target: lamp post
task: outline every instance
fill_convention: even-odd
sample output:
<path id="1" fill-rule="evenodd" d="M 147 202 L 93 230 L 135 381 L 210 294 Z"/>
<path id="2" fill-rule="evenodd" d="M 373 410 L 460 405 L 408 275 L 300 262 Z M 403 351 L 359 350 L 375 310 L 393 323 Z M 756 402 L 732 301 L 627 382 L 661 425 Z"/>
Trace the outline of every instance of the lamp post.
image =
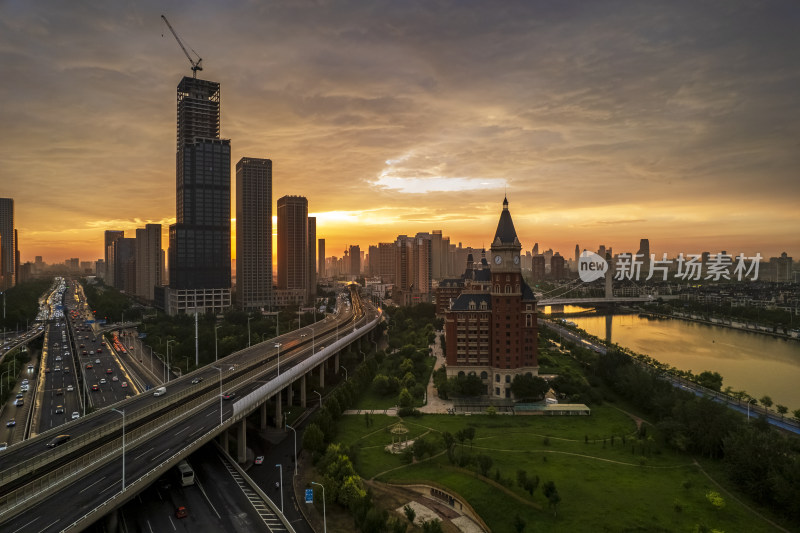
<path id="1" fill-rule="evenodd" d="M 219 400 L 220 398 L 220 427 L 223 423 L 222 415 L 223 411 L 223 405 L 222 378 L 223 380 L 222 372 L 222 368 L 211 365 L 211 367 L 218 370 L 220 375 L 219 377 L 220 387 Z"/>
<path id="2" fill-rule="evenodd" d="M 248 347 L 252 346 L 251 345 L 250 332 L 250 320 L 254 317 L 248 317 L 247 323 L 248 337 Z"/>
<path id="3" fill-rule="evenodd" d="M 297 436 L 295 428 L 286 424 L 286 428 L 287 428 L 293 431 L 294 435 L 294 450 L 295 476 L 299 475 L 298 474 L 297 455 Z"/>
<path id="4" fill-rule="evenodd" d="M 314 354 L 315 350 L 315 332 L 312 326 L 306 326 L 306 327 L 302 329 L 310 329 L 312 333 L 312 355 Z M 301 336 L 305 336 L 308 334 L 301 334 Z"/>
<path id="5" fill-rule="evenodd" d="M 750 416 L 750 405 L 753 404 L 757 401 L 755 398 L 752 398 L 748 401 L 747 406 L 748 410 L 747 411 L 747 418 L 749 422 Z"/>
<path id="6" fill-rule="evenodd" d="M 364 352 L 359 348 L 359 352 L 362 356 L 362 362 L 365 361 L 365 357 L 366 357 Z"/>
<path id="7" fill-rule="evenodd" d="M 311 391 L 319 396 L 320 409 L 322 406 L 322 395 L 318 392 L 316 390 L 313 391 Z"/>
<path id="8" fill-rule="evenodd" d="M 169 373 L 170 373 L 169 369 L 170 365 L 169 348 L 171 342 L 176 342 L 176 339 L 169 340 L 168 338 L 166 345 L 167 345 L 166 354 L 167 359 L 166 374 L 166 382 L 169 382 Z"/>
<path id="9" fill-rule="evenodd" d="M 324 529 L 324 533 L 328 532 L 327 531 L 326 515 L 325 496 L 324 486 L 320 483 L 314 482 L 312 480 L 311 484 L 316 485 L 322 487 L 323 495 L 323 511 Z"/>
<path id="10" fill-rule="evenodd" d="M 275 342 L 274 347 L 278 349 L 277 356 L 277 374 L 279 377 L 280 373 L 280 348 L 282 344 L 280 343 L 276 343 Z"/>
<path id="11" fill-rule="evenodd" d="M 10 375 L 12 369 L 8 369 L 7 371 L 3 373 L 0 377 L 0 396 L 2 396 L 3 387 L 3 383 L 5 383 L 6 382 L 5 377 L 6 375 Z"/>
<path id="12" fill-rule="evenodd" d="M 125 488 L 125 411 L 112 408 L 111 410 L 118 413 L 122 415 L 122 491 L 124 494 Z"/>
<path id="13" fill-rule="evenodd" d="M 219 360 L 218 359 L 218 337 L 217 330 L 221 327 L 223 327 L 220 325 L 215 325 L 214 331 L 215 341 L 215 361 Z"/>
<path id="14" fill-rule="evenodd" d="M 375 344 L 376 355 L 378 351 L 378 342 L 375 340 L 371 341 Z"/>
<path id="15" fill-rule="evenodd" d="M 344 370 L 345 372 L 346 377 L 346 381 L 348 381 L 348 372 L 346 368 L 342 365 L 340 365 L 340 368 Z"/>
<path id="16" fill-rule="evenodd" d="M 284 501 L 282 483 L 282 464 L 276 464 L 275 466 L 280 469 L 279 470 L 280 485 L 281 505 L 281 512 L 283 515 L 284 511 Z"/>

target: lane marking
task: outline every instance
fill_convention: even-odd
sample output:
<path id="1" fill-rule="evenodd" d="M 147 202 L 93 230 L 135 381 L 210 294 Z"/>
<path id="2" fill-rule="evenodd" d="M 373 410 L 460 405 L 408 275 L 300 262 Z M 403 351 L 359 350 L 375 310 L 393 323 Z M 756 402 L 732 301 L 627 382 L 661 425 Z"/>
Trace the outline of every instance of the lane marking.
<path id="1" fill-rule="evenodd" d="M 180 435 L 182 433 L 187 430 L 191 428 L 191 426 L 188 426 L 174 434 L 176 436 Z"/>
<path id="2" fill-rule="evenodd" d="M 81 493 L 87 490 L 96 484 L 100 482 L 104 479 L 105 479 L 105 476 L 104 476 L 93 483 L 84 488 L 79 491 L 79 493 Z"/>
<path id="3" fill-rule="evenodd" d="M 154 460 L 162 455 L 163 455 L 169 451 L 169 448 L 159 454 L 151 458 L 151 460 Z"/>
<path id="4" fill-rule="evenodd" d="M 19 528 L 13 531 L 12 533 L 17 533 L 20 531 L 21 531 L 40 518 L 40 516 L 38 516 L 26 524 L 25 524 Z"/>
<path id="5" fill-rule="evenodd" d="M 142 457 L 147 454 L 155 448 L 153 447 L 152 447 L 141 454 L 133 458 L 136 460 L 140 459 Z"/>

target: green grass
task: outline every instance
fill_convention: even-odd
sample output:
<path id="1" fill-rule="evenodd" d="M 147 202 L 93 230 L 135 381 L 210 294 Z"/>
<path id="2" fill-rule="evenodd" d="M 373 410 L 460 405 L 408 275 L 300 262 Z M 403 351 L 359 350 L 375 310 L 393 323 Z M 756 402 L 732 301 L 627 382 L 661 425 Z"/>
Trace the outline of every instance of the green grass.
<path id="1" fill-rule="evenodd" d="M 704 496 L 710 490 L 719 490 L 695 466 L 691 457 L 666 450 L 659 450 L 652 444 L 653 454 L 642 456 L 639 446 L 631 453 L 635 425 L 631 419 L 610 405 L 594 407 L 590 417 L 496 416 L 469 416 L 428 415 L 403 420 L 410 440 L 426 432 L 457 431 L 469 426 L 475 427 L 475 440 L 464 444 L 463 454 L 489 454 L 494 463 L 488 480 L 470 468 L 464 469 L 451 465 L 445 455 L 406 466 L 399 457 L 386 452 L 383 448 L 393 440 L 385 428 L 397 422 L 398 418 L 374 415 L 372 426 L 366 427 L 363 416 L 344 416 L 339 426 L 339 442 L 359 447 L 357 467 L 362 476 L 392 483 L 435 482 L 464 497 L 494 532 L 513 531 L 512 520 L 517 513 L 528 523 L 527 531 L 691 531 L 698 523 L 730 533 L 736 531 L 771 531 L 772 527 L 728 497 L 725 509 L 715 510 Z M 517 469 L 525 469 L 529 476 L 538 475 L 542 484 L 550 479 L 555 482 L 562 500 L 555 517 L 539 487 L 532 497 L 515 484 Z M 503 479 L 500 486 L 493 482 L 496 468 Z M 726 483 L 717 470 L 711 473 L 718 482 Z M 461 446 L 456 444 L 456 458 L 463 452 Z M 621 445 L 621 435 L 626 435 L 627 445 Z M 616 435 L 614 447 L 610 443 L 611 434 Z"/>

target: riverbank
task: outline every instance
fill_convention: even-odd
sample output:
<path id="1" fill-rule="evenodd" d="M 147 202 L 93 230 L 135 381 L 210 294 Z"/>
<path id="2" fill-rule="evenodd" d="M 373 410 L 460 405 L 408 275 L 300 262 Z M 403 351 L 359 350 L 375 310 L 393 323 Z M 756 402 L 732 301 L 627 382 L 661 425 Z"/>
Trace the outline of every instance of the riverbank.
<path id="1" fill-rule="evenodd" d="M 661 318 L 672 318 L 715 326 L 719 326 L 746 332 L 762 334 L 784 339 L 800 341 L 800 330 L 790 330 L 789 334 L 780 333 L 773 331 L 771 327 L 752 323 L 734 321 L 730 319 L 718 318 L 714 318 L 706 319 L 694 314 L 690 315 L 679 313 L 666 314 L 649 311 L 644 311 L 638 310 L 639 316 L 646 318 L 650 316 Z"/>

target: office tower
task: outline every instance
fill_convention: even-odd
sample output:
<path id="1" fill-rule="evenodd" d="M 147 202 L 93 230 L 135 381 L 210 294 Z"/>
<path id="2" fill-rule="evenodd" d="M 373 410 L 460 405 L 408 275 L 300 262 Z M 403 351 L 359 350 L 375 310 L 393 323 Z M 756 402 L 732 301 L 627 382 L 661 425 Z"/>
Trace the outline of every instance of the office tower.
<path id="1" fill-rule="evenodd" d="M 163 285 L 162 278 L 162 228 L 161 224 L 148 224 L 143 228 L 136 229 L 135 257 L 136 279 L 136 296 L 151 303 L 154 299 L 154 287 Z"/>
<path id="2" fill-rule="evenodd" d="M 576 269 L 579 261 L 580 255 L 580 249 L 578 244 L 577 243 L 575 247 L 574 258 Z"/>
<path id="3" fill-rule="evenodd" d="M 169 314 L 212 311 L 219 312 L 230 306 L 231 265 L 230 256 L 230 140 L 220 138 L 220 85 L 216 82 L 184 77 L 177 87 L 176 192 L 176 223 L 169 227 L 169 288 L 166 306 Z"/>
<path id="4" fill-rule="evenodd" d="M 241 158 L 236 165 L 236 271 L 238 306 L 245 310 L 267 308 L 272 305 L 272 165 L 271 159 Z"/>
<path id="5" fill-rule="evenodd" d="M 15 227 L 14 232 L 14 248 L 15 246 L 14 255 L 14 284 L 16 285 L 19 281 L 20 256 L 19 245 L 18 231 Z"/>
<path id="6" fill-rule="evenodd" d="M 304 295 L 307 294 L 308 288 L 308 207 L 307 198 L 300 196 L 285 196 L 278 199 L 277 204 L 277 219 L 278 229 L 277 233 L 278 271 L 278 288 L 282 290 L 291 290 L 302 291 Z"/>
<path id="7" fill-rule="evenodd" d="M 9 288 L 14 285 L 15 251 L 14 226 L 14 200 L 11 198 L 0 198 L 0 288 L 5 289 Z"/>
<path id="8" fill-rule="evenodd" d="M 380 276 L 383 283 L 387 283 L 390 284 L 395 282 L 396 265 L 395 256 L 395 243 L 379 243 L 377 247 L 377 257 L 373 260 L 376 264 L 376 276 Z"/>
<path id="9" fill-rule="evenodd" d="M 313 303 L 316 296 L 316 234 L 316 217 L 308 217 L 308 234 L 307 238 L 308 246 L 308 257 L 307 261 L 308 267 L 308 295 L 307 300 Z"/>
<path id="10" fill-rule="evenodd" d="M 350 260 L 349 271 L 348 273 L 352 276 L 359 277 L 361 270 L 361 253 L 359 245 L 351 245 L 349 248 L 349 256 Z"/>
<path id="11" fill-rule="evenodd" d="M 544 255 L 536 255 L 532 257 L 532 277 L 533 281 L 541 281 L 545 279 L 545 274 L 546 270 L 545 265 L 545 259 Z"/>
<path id="12" fill-rule="evenodd" d="M 135 294 L 135 249 L 136 238 L 117 238 L 112 242 L 109 248 L 109 257 L 110 265 L 107 266 L 107 271 L 110 271 L 114 287 L 129 294 Z M 130 270 L 133 269 L 132 280 Z"/>
<path id="13" fill-rule="evenodd" d="M 640 239 L 640 245 L 639 249 L 637 253 L 638 259 L 642 261 L 641 272 L 639 279 L 645 280 L 649 274 L 650 262 L 650 254 L 649 239 Z"/>
<path id="14" fill-rule="evenodd" d="M 566 278 L 566 271 L 565 260 L 563 256 L 556 252 L 551 259 L 551 278 L 555 280 L 560 280 Z"/>
<path id="15" fill-rule="evenodd" d="M 533 248 L 532 251 L 532 255 L 535 256 L 539 254 L 539 247 L 538 243 L 539 242 L 535 243 Z"/>
<path id="16" fill-rule="evenodd" d="M 318 239 L 318 274 L 321 279 L 327 277 L 326 267 L 325 262 L 325 239 Z"/>
<path id="17" fill-rule="evenodd" d="M 111 269 L 112 265 L 109 255 L 113 242 L 124 237 L 124 231 L 118 230 L 106 230 L 104 237 L 104 261 L 106 270 L 103 275 L 104 281 L 108 286 L 114 286 L 114 271 Z"/>
<path id="18" fill-rule="evenodd" d="M 606 249 L 605 245 L 600 245 L 597 252 L 598 255 L 603 258 L 606 258 Z"/>
<path id="19" fill-rule="evenodd" d="M 431 296 L 432 280 L 432 241 L 428 233 L 419 233 L 414 237 L 409 237 L 405 235 L 399 235 L 394 244 L 395 276 L 392 299 L 399 305 L 410 305 L 429 301 Z"/>

